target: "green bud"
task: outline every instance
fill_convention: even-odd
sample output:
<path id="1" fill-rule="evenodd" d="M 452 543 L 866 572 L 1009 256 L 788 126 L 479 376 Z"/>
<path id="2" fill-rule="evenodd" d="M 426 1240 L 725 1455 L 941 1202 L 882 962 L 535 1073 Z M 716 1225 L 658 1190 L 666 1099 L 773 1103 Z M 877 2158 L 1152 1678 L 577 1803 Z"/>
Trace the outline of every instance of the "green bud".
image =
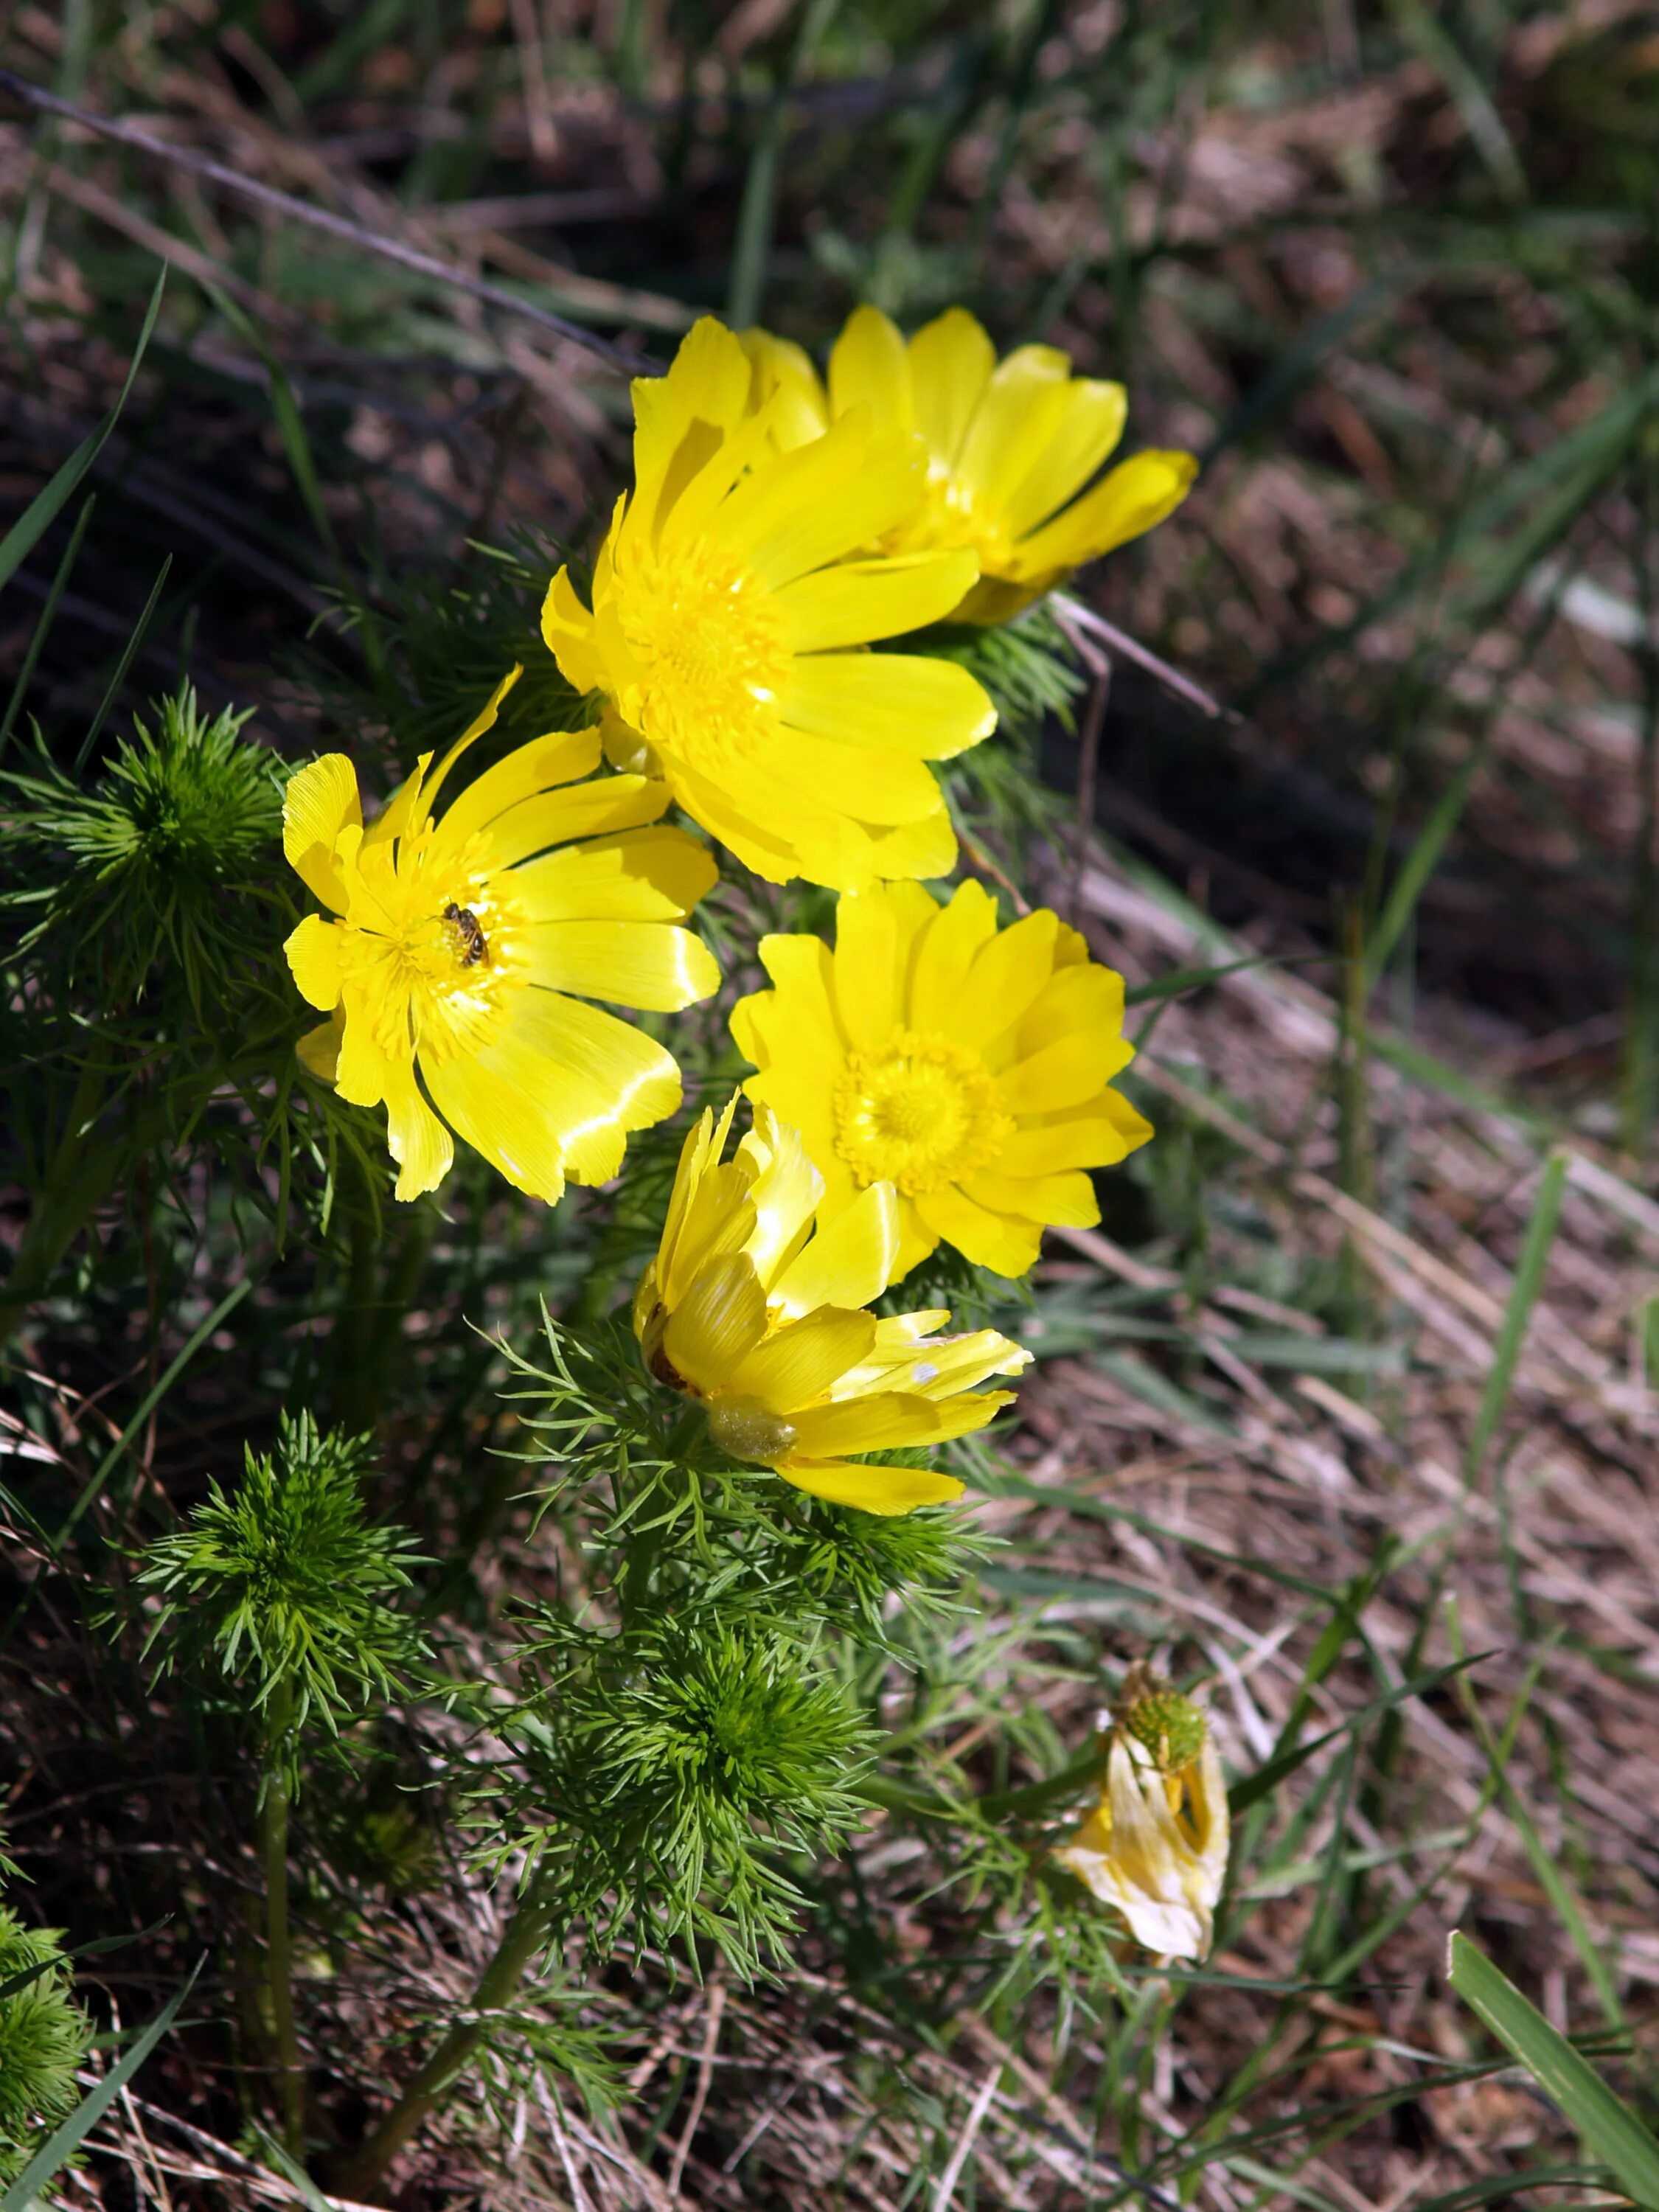
<path id="1" fill-rule="evenodd" d="M 1144 1669 L 1142 1680 L 1125 1685 L 1129 1696 L 1116 1715 L 1118 1726 L 1146 1750 L 1160 1773 L 1169 1777 L 1181 1773 L 1198 1759 L 1205 1741 L 1207 1725 L 1204 1712 L 1184 1694 L 1144 1675 Z"/>

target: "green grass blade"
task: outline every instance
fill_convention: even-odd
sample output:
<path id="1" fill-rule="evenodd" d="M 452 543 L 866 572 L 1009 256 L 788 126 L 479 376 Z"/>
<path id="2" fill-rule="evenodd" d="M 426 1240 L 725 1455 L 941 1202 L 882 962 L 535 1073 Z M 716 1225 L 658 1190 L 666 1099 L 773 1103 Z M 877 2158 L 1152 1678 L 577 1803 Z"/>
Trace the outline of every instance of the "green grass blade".
<path id="1" fill-rule="evenodd" d="M 1304 1743 L 1287 1747 L 1237 1783 L 1229 1792 L 1230 1808 L 1234 1819 L 1273 1790 L 1322 1747 L 1359 1729 L 1412 1698 L 1425 1696 L 1435 1687 L 1492 1655 L 1486 1652 L 1453 1662 L 1410 1678 L 1383 1696 L 1346 1717 L 1342 1722 Z"/>
<path id="2" fill-rule="evenodd" d="M 85 533 L 96 504 L 96 494 L 89 494 L 79 514 L 31 639 L 0 728 L 0 757 L 3 757 L 40 653 L 53 625 L 61 598 L 75 566 Z"/>
<path id="3" fill-rule="evenodd" d="M 166 556 L 140 616 L 125 645 L 116 667 L 77 754 L 73 772 L 79 779 L 92 755 L 101 730 L 146 635 L 172 565 L 173 555 Z"/>
<path id="4" fill-rule="evenodd" d="M 1505 1313 L 1494 1356 L 1466 1455 L 1463 1472 L 1466 1482 L 1475 1482 L 1506 1404 L 1534 1308 L 1538 1299 L 1558 1221 L 1569 1167 L 1568 1155 L 1558 1150 L 1547 1162 Z"/>
<path id="5" fill-rule="evenodd" d="M 728 321 L 739 330 L 754 322 L 761 311 L 774 228 L 778 180 L 787 130 L 789 94 L 808 73 L 818 46 L 837 11 L 841 0 L 809 0 L 786 82 L 778 87 L 748 167 L 737 225 L 728 299 Z"/>
<path id="6" fill-rule="evenodd" d="M 157 318 L 167 272 L 165 263 L 156 282 L 122 388 L 107 416 L 66 460 L 0 541 L 0 589 L 6 584 L 60 511 L 98 456 L 120 416 L 143 357 Z"/>
<path id="7" fill-rule="evenodd" d="M 1637 2205 L 1659 2212 L 1659 2142 L 1572 2047 L 1490 1960 L 1455 1930 L 1449 1938 L 1447 1973 L 1453 1988 L 1528 2071 L 1577 2131 L 1589 2151 L 1603 2160 Z"/>
<path id="8" fill-rule="evenodd" d="M 169 2030 L 201 1971 L 200 1960 L 188 1979 L 125 2057 L 46 2141 L 33 2158 L 0 2197 L 0 2212 L 31 2212 L 40 2192 L 80 2148 L 83 2141 Z"/>
<path id="9" fill-rule="evenodd" d="M 124 1452 L 202 1346 L 219 1328 L 239 1304 L 254 1288 L 254 1279 L 248 1276 L 234 1287 L 204 1319 L 140 1404 L 87 1485 L 53 1540 L 52 1549 L 59 1551 L 98 1494 Z"/>

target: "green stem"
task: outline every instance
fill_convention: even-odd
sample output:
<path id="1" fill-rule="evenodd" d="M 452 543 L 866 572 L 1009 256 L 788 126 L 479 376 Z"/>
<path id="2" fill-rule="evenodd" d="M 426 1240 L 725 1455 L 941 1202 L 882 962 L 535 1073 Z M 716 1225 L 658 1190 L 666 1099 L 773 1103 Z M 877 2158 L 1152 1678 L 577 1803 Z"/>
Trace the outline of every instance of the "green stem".
<path id="1" fill-rule="evenodd" d="M 297 2159 L 304 2154 L 304 2083 L 301 2071 L 292 1998 L 288 1855 L 289 1795 L 283 1760 L 293 1713 L 292 1689 L 286 1682 L 274 1690 L 267 1710 L 270 1730 L 263 1796 L 259 1810 L 260 1840 L 265 1886 L 266 1971 L 276 2045 L 285 2142 L 289 2152 Z"/>
<path id="2" fill-rule="evenodd" d="M 553 1914 L 533 1890 L 518 1904 L 495 1954 L 482 1975 L 465 2016 L 447 2031 L 365 2142 L 332 2176 L 337 2192 L 361 2202 L 377 2186 L 391 2162 L 430 2114 L 444 2091 L 468 2066 L 485 2036 L 489 2016 L 512 1996 L 533 1958 L 544 1948 L 552 1927 Z"/>

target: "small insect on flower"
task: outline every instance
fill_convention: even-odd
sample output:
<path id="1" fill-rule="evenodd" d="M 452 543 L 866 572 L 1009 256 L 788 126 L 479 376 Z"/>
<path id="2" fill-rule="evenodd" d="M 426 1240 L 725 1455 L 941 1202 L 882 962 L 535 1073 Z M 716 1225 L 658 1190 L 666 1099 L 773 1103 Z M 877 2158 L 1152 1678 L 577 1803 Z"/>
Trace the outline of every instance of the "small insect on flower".
<path id="1" fill-rule="evenodd" d="M 1044 1224 L 1090 1227 L 1101 1218 L 1087 1169 L 1117 1164 L 1152 1134 L 1151 1126 L 1110 1084 L 1134 1055 L 1122 1031 L 1123 978 L 1090 959 L 1084 938 L 1042 909 L 998 932 L 996 905 L 980 884 L 968 881 L 942 906 L 920 884 L 879 885 L 839 901 L 834 953 L 815 936 L 769 935 L 759 952 L 775 988 L 740 1000 L 732 1013 L 732 1036 L 759 1070 L 744 1088 L 796 1126 L 824 1183 L 823 1213 L 832 1221 L 873 1182 L 890 1182 L 897 1192 L 901 1275 L 944 1241 L 980 1266 L 1017 1277 L 1036 1261 Z"/>
<path id="2" fill-rule="evenodd" d="M 758 330 L 743 334 L 757 372 L 757 398 L 770 407 L 785 438 L 810 439 L 856 409 L 877 424 L 921 433 L 928 451 L 927 495 L 920 508 L 882 538 L 890 553 L 963 547 L 979 556 L 980 578 L 953 611 L 957 619 L 984 623 L 1003 623 L 1085 563 L 1152 528 L 1182 502 L 1198 470 L 1194 457 L 1181 451 L 1137 453 L 1085 489 L 1121 437 L 1127 403 L 1122 385 L 1072 375 L 1070 356 L 1049 346 L 1022 345 L 998 363 L 993 342 L 973 315 L 954 307 L 906 341 L 886 315 L 869 305 L 856 309 L 830 353 L 827 392 L 804 352 Z"/>
<path id="3" fill-rule="evenodd" d="M 434 770 L 428 753 L 376 820 L 364 829 L 354 769 L 343 755 L 329 755 L 295 773 L 284 799 L 284 848 L 290 863 L 331 915 L 308 916 L 287 940 L 287 957 L 301 995 L 331 1018 L 300 1042 L 301 1060 L 356 1105 L 386 1104 L 399 1200 L 437 1188 L 452 1166 L 454 1130 L 528 1194 L 556 1202 L 567 1180 L 600 1183 L 617 1172 L 628 1133 L 655 1123 L 678 1106 L 682 1085 L 673 1057 L 638 1029 L 586 1000 L 674 1012 L 714 992 L 720 977 L 711 954 L 682 924 L 717 876 L 709 852 L 682 830 L 657 823 L 671 800 L 664 781 L 635 773 L 586 781 L 602 756 L 597 729 L 550 734 L 520 747 L 472 781 L 434 821 L 432 806 L 457 760 L 493 723 L 516 668 Z"/>
<path id="4" fill-rule="evenodd" d="M 952 661 L 866 648 L 934 622 L 960 602 L 979 571 L 966 546 L 885 553 L 880 541 L 910 520 L 924 492 L 927 456 L 913 431 L 854 410 L 812 441 L 782 451 L 781 414 L 751 408 L 752 370 L 738 337 L 709 318 L 687 335 L 666 376 L 634 384 L 635 488 L 619 501 L 593 572 L 591 611 L 561 568 L 545 596 L 542 634 L 563 674 L 579 690 L 605 695 L 607 744 L 617 763 L 664 775 L 681 806 L 761 877 L 850 888 L 872 879 L 941 876 L 955 864 L 956 840 L 930 762 L 957 755 L 994 729 L 996 712 L 980 684 Z"/>
<path id="5" fill-rule="evenodd" d="M 850 1455 L 939 1443 L 981 1430 L 1014 1394 L 974 1390 L 988 1376 L 1020 1372 L 1031 1355 L 994 1330 L 939 1337 L 950 1313 L 937 1310 L 881 1319 L 863 1310 L 891 1281 L 898 1241 L 896 1200 L 890 1184 L 873 1183 L 827 1228 L 813 1227 L 823 1185 L 794 1132 L 763 1106 L 729 1163 L 722 1158 L 738 1103 L 734 1097 L 717 1125 L 707 1110 L 686 1139 L 657 1256 L 640 1280 L 633 1322 L 649 1372 L 706 1406 L 712 1440 L 733 1458 L 766 1465 L 798 1489 L 877 1515 L 895 1515 L 960 1496 L 962 1482 L 931 1469 L 860 1463 Z"/>
<path id="6" fill-rule="evenodd" d="M 1206 1717 L 1198 1706 L 1139 1664 L 1131 1669 L 1103 1741 L 1108 1768 L 1100 1802 L 1090 1817 L 1053 1855 L 1101 1901 L 1119 1910 L 1141 1947 L 1166 1957 L 1200 1960 L 1207 1955 L 1213 1938 L 1213 1914 L 1224 1881 L 1231 1839 L 1225 1778 Z"/>

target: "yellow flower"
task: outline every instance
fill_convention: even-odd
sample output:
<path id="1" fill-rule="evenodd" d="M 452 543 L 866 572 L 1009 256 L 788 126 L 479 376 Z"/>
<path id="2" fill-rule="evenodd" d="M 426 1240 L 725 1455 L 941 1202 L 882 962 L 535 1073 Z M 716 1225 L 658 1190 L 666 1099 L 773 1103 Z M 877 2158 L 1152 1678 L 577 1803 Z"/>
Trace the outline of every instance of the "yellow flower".
<path id="1" fill-rule="evenodd" d="M 670 802 L 665 784 L 641 775 L 612 775 L 562 790 L 597 767 L 602 749 L 597 729 L 544 736 L 519 748 L 475 779 L 434 823 L 431 806 L 456 760 L 493 722 L 516 668 L 434 771 L 428 753 L 373 824 L 364 830 L 356 775 L 344 755 L 327 755 L 295 774 L 284 799 L 284 849 L 289 862 L 335 919 L 309 915 L 286 942 L 288 961 L 302 996 L 331 1019 L 301 1042 L 301 1060 L 356 1105 L 386 1104 L 399 1200 L 436 1188 L 453 1161 L 453 1128 L 532 1196 L 557 1201 L 567 1178 L 599 1183 L 617 1172 L 628 1133 L 675 1111 L 682 1089 L 675 1060 L 638 1029 L 582 1001 L 596 996 L 639 1008 L 678 1010 L 717 989 L 720 973 L 702 941 L 678 926 L 716 878 L 712 856 L 684 832 L 653 824 Z"/>
<path id="2" fill-rule="evenodd" d="M 634 1325 L 650 1373 L 704 1404 L 714 1443 L 735 1458 L 766 1465 L 798 1489 L 874 1514 L 894 1515 L 959 1496 L 963 1484 L 933 1470 L 859 1463 L 847 1455 L 939 1443 L 982 1429 L 1014 1394 L 973 1390 L 987 1376 L 1019 1372 L 1030 1354 L 994 1331 L 936 1336 L 951 1316 L 939 1310 L 880 1319 L 863 1310 L 890 1282 L 897 1242 L 897 1205 L 890 1185 L 873 1184 L 829 1227 L 813 1225 L 822 1187 L 795 1132 L 762 1107 L 730 1161 L 722 1160 L 738 1101 L 734 1096 L 717 1126 L 706 1110 L 684 1146 L 658 1255 L 642 1275 L 634 1304 Z"/>
<path id="3" fill-rule="evenodd" d="M 978 572 L 972 551 L 947 549 L 884 556 L 877 542 L 909 519 L 923 491 L 926 459 L 915 437 L 855 410 L 812 442 L 780 451 L 782 404 L 750 410 L 751 368 L 737 337 L 708 318 L 686 337 L 666 377 L 634 383 L 635 491 L 620 499 L 594 569 L 591 612 L 561 568 L 544 604 L 543 635 L 568 681 L 608 700 L 607 743 L 619 765 L 652 764 L 684 810 L 769 881 L 803 878 L 835 887 L 949 872 L 957 843 L 930 762 L 955 755 L 991 732 L 996 714 L 983 689 L 958 665 L 919 655 L 871 653 L 866 647 L 927 624 L 957 604 Z"/>
<path id="4" fill-rule="evenodd" d="M 1197 470 L 1188 453 L 1152 450 L 1135 454 L 1085 490 L 1121 436 L 1127 403 L 1121 384 L 1072 376 L 1070 356 L 1049 346 L 1023 345 L 998 363 L 992 341 L 974 316 L 954 307 L 906 341 L 886 315 L 866 305 L 853 314 L 830 354 L 827 393 L 801 349 L 759 331 L 744 334 L 754 365 L 757 399 L 772 408 L 781 438 L 810 438 L 857 408 L 874 422 L 921 433 L 929 451 L 928 495 L 921 508 L 882 538 L 889 551 L 960 546 L 977 554 L 981 577 L 956 611 L 957 618 L 985 623 L 1003 622 L 1086 562 L 1152 528 L 1182 502 Z"/>
<path id="5" fill-rule="evenodd" d="M 1230 1843 L 1230 1814 L 1221 1762 L 1203 1715 L 1191 1702 L 1136 1668 L 1125 1688 L 1128 1698 L 1108 1734 L 1106 1781 L 1098 1808 L 1054 1856 L 1101 1900 L 1121 1912 L 1135 1941 L 1150 1951 L 1169 1957 L 1201 1960 L 1208 1954 L 1213 1936 L 1213 1913 L 1224 1882 Z"/>
<path id="6" fill-rule="evenodd" d="M 824 1216 L 833 1221 L 871 1185 L 889 1181 L 897 1190 L 900 1275 L 944 1240 L 978 1265 L 1015 1277 L 1036 1260 L 1044 1224 L 1091 1226 L 1100 1216 L 1086 1168 L 1115 1164 L 1152 1135 L 1151 1126 L 1109 1084 L 1133 1055 L 1122 1034 L 1123 979 L 1090 960 L 1085 939 L 1042 909 L 998 932 L 995 903 L 978 883 L 968 881 L 942 906 L 920 884 L 879 886 L 839 900 L 835 952 L 816 936 L 769 935 L 758 949 L 775 988 L 740 1000 L 731 1016 L 733 1038 L 759 1070 L 744 1088 L 796 1126 L 825 1182 Z"/>

